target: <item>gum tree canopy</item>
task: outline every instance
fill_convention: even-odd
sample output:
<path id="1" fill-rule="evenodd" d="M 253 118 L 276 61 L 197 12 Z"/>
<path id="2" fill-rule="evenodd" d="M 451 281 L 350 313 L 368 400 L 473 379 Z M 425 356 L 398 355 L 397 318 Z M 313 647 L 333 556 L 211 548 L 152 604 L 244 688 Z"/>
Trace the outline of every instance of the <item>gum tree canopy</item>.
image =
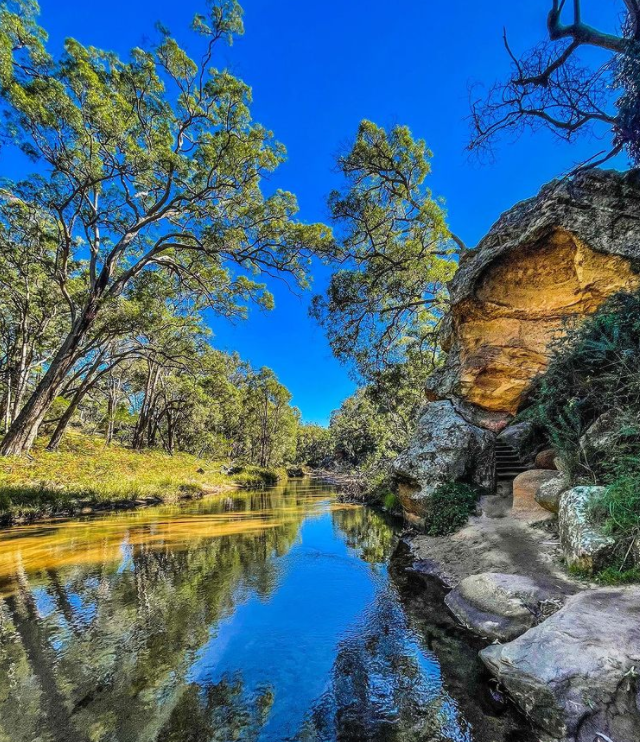
<path id="1" fill-rule="evenodd" d="M 489 149 L 500 135 L 517 135 L 526 129 L 548 128 L 561 138 L 570 141 L 580 134 L 612 131 L 611 146 L 594 156 L 590 166 L 601 164 L 624 150 L 635 164 L 640 164 L 640 0 L 616 0 L 622 11 L 622 22 L 618 33 L 605 32 L 590 26 L 580 0 L 552 0 L 547 23 L 547 39 L 523 56 L 517 56 L 510 47 L 505 33 L 504 42 L 513 65 L 509 79 L 494 86 L 472 100 L 472 133 L 471 150 Z M 582 52 L 598 50 L 585 56 Z"/>
<path id="2" fill-rule="evenodd" d="M 332 249 L 330 230 L 321 225 L 303 225 L 293 220 L 298 209 L 294 195 L 279 190 L 267 197 L 261 191 L 261 180 L 284 160 L 285 152 L 268 131 L 250 119 L 250 90 L 243 82 L 212 65 L 216 46 L 243 32 L 241 9 L 234 0 L 208 1 L 208 14 L 195 16 L 192 27 L 201 50 L 196 62 L 164 28 L 155 47 L 133 49 L 125 62 L 114 54 L 68 39 L 59 58 L 47 53 L 45 31 L 37 25 L 37 4 L 32 0 L 14 0 L 0 5 L 0 104 L 8 138 L 36 161 L 38 174 L 23 183 L 5 184 L 0 195 L 0 221 L 9 226 L 16 208 L 55 236 L 47 269 L 69 312 L 69 326 L 37 387 L 9 429 L 0 448 L 1 454 L 16 454 L 28 450 L 47 411 L 66 377 L 101 323 L 97 321 L 143 272 L 162 271 L 224 314 L 243 314 L 248 300 L 271 306 L 271 297 L 255 277 L 284 273 L 303 286 L 311 255 Z M 19 243 L 2 248 L 20 250 Z"/>
<path id="3" fill-rule="evenodd" d="M 424 183 L 430 171 L 430 153 L 423 140 L 414 140 L 407 126 L 396 126 L 388 131 L 369 121 L 362 121 L 351 150 L 338 159 L 338 168 L 345 178 L 345 188 L 331 194 L 329 200 L 331 215 L 338 229 L 341 269 L 333 273 L 326 296 L 315 296 L 311 314 L 326 328 L 333 352 L 339 359 L 353 361 L 359 374 L 368 380 L 390 364 L 406 361 L 407 354 L 434 347 L 434 332 L 446 303 L 446 283 L 452 276 L 456 266 L 453 257 L 461 241 L 448 230 L 443 204 L 431 194 Z"/>

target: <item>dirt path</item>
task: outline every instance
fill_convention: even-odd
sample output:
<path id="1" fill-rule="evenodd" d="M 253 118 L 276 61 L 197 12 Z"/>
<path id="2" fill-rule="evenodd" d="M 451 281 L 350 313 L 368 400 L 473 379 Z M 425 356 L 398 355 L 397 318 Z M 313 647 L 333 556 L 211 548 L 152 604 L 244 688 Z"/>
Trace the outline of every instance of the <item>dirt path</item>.
<path id="1" fill-rule="evenodd" d="M 486 498 L 481 503 L 482 515 L 471 518 L 467 526 L 455 534 L 445 537 L 432 537 L 420 534 L 412 536 L 409 540 L 409 548 L 419 571 L 432 571 L 452 587 L 469 575 L 487 572 L 497 572 L 523 575 L 533 577 L 541 584 L 563 594 L 571 594 L 587 587 L 584 581 L 572 578 L 566 571 L 561 561 L 562 555 L 554 521 L 532 526 L 510 517 L 511 498 L 509 493 Z"/>

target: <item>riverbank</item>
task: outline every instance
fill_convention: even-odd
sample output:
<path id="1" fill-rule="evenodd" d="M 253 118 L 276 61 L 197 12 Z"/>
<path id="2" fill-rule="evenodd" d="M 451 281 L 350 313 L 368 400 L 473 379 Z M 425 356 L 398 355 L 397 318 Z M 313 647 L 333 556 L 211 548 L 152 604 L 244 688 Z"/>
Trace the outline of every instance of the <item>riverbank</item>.
<path id="1" fill-rule="evenodd" d="M 192 499 L 229 490 L 274 484 L 285 472 L 251 466 L 228 468 L 228 462 L 206 460 L 184 453 L 177 453 L 171 456 L 161 452 L 148 450 L 139 452 L 117 444 L 106 446 L 101 438 L 70 434 L 57 452 L 50 452 L 37 444 L 29 457 L 8 457 L 0 460 L 0 526 L 4 527 L 60 516 L 70 516 L 116 509 L 130 509 L 150 505 Z"/>
<path id="2" fill-rule="evenodd" d="M 598 738 L 627 742 L 638 739 L 640 721 L 635 700 L 639 689 L 636 670 L 640 643 L 640 627 L 637 621 L 640 592 L 638 586 L 602 587 L 590 580 L 578 578 L 567 569 L 559 543 L 556 519 L 524 521 L 513 516 L 511 497 L 498 495 L 481 500 L 481 513 L 458 532 L 446 537 L 432 537 L 414 532 L 404 536 L 392 561 L 424 586 L 417 592 L 433 600 L 435 584 L 440 591 L 438 601 L 458 626 L 481 640 L 478 656 L 498 690 L 511 698 L 532 724 L 537 739 L 558 742 L 591 742 Z"/>

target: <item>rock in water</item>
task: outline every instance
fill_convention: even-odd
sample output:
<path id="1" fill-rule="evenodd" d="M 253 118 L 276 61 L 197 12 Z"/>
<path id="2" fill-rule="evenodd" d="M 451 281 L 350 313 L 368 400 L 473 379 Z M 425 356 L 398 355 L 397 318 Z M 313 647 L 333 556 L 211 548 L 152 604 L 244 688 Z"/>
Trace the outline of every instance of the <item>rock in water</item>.
<path id="1" fill-rule="evenodd" d="M 640 587 L 587 591 L 571 597 L 560 611 L 508 644 L 491 646 L 481 651 L 480 658 L 533 723 L 557 742 L 602 742 L 598 733 L 616 742 L 637 742 L 640 738 L 640 714 L 638 704 L 638 670 L 640 666 Z"/>
<path id="2" fill-rule="evenodd" d="M 598 524 L 594 523 L 591 514 L 591 507 L 594 500 L 604 491 L 605 487 L 587 486 L 578 486 L 567 491 L 561 496 L 558 515 L 559 535 L 566 561 L 569 566 L 591 573 L 605 566 L 615 544 L 614 539 L 604 534 Z"/>
<path id="3" fill-rule="evenodd" d="M 492 640 L 509 641 L 519 636 L 532 627 L 549 614 L 551 607 L 556 610 L 561 604 L 559 595 L 540 585 L 531 577 L 519 575 L 495 573 L 485 573 L 467 577 L 445 597 L 445 603 L 460 622 L 474 633 Z"/>
<path id="4" fill-rule="evenodd" d="M 439 486 L 452 482 L 463 481 L 490 489 L 494 486 L 494 435 L 488 431 L 468 423 L 454 408 L 451 402 L 444 400 L 428 404 L 424 409 L 408 447 L 393 463 L 394 472 L 399 482 L 399 498 L 405 512 L 414 523 L 421 525 L 427 513 L 429 498 Z"/>

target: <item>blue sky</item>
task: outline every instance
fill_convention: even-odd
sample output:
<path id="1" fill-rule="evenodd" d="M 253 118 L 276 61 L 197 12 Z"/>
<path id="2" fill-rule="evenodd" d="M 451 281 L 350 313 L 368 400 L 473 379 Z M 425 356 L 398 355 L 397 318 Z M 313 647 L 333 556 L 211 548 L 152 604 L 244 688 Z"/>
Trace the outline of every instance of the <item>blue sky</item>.
<path id="1" fill-rule="evenodd" d="M 446 199 L 452 229 L 473 246 L 506 208 L 536 192 L 540 186 L 599 148 L 598 143 L 583 142 L 570 147 L 543 133 L 501 146 L 492 165 L 470 161 L 464 149 L 467 142 L 468 84 L 474 80 L 493 82 L 509 69 L 502 43 L 502 28 L 507 27 L 512 48 L 524 51 L 543 37 L 550 0 L 495 0 L 491 4 L 457 0 L 394 0 L 244 0 L 245 36 L 220 53 L 216 66 L 227 66 L 254 89 L 253 117 L 272 130 L 289 151 L 288 161 L 274 176 L 273 183 L 297 194 L 303 221 L 327 220 L 326 194 L 338 184 L 332 169 L 335 155 L 353 136 L 360 120 L 366 117 L 381 125 L 408 124 L 415 135 L 424 138 L 435 153 L 430 188 Z M 298 298 L 277 282 L 272 284 L 277 309 L 267 314 L 254 310 L 248 322 L 236 326 L 217 319 L 211 322 L 217 348 L 236 350 L 256 366 L 269 365 L 289 388 L 306 421 L 323 423 L 354 387 L 346 369 L 333 359 L 323 333 L 306 314 L 311 293 Z M 42 25 L 49 31 L 52 48 L 58 49 L 66 36 L 123 54 L 153 35 L 155 21 L 161 21 L 187 46 L 191 38 L 188 27 L 193 14 L 204 9 L 204 0 L 111 0 L 101 3 L 82 0 L 40 0 Z M 584 4 L 585 19 L 593 25 L 614 28 L 622 3 L 617 0 L 587 0 Z M 322 291 L 329 273 L 320 265 L 315 272 L 314 291 Z M 0 175 L 12 177 L 11 162 L 0 163 Z"/>

